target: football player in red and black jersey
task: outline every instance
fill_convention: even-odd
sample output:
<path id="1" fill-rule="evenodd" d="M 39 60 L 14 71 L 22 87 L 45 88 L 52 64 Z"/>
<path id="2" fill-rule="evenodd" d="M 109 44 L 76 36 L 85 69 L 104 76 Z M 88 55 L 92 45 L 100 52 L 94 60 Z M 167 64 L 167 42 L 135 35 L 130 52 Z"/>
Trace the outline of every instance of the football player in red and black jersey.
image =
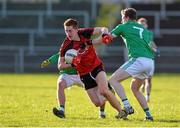
<path id="1" fill-rule="evenodd" d="M 95 106 L 98 107 L 103 105 L 105 101 L 102 98 L 103 95 L 118 112 L 118 116 L 117 114 L 116 118 L 126 118 L 127 116 L 126 111 L 122 110 L 120 105 L 117 99 L 113 94 L 112 92 L 108 90 L 108 84 L 105 71 L 104 70 L 102 61 L 101 61 L 97 55 L 93 46 L 93 44 L 99 42 L 95 40 L 94 43 L 91 38 L 91 37 L 96 35 L 100 35 L 103 33 L 108 33 L 108 29 L 104 27 L 86 28 L 79 29 L 78 27 L 78 23 L 76 20 L 72 19 L 67 19 L 64 23 L 64 28 L 66 36 L 66 37 L 60 48 L 60 56 L 61 54 L 58 64 L 58 69 L 62 69 L 72 67 L 72 66 L 76 68 L 79 76 L 84 84 L 86 90 L 88 95 Z M 79 52 L 78 53 L 77 57 L 74 57 L 72 64 L 67 64 L 64 57 L 67 50 L 69 50 L 70 49 L 75 49 Z"/>

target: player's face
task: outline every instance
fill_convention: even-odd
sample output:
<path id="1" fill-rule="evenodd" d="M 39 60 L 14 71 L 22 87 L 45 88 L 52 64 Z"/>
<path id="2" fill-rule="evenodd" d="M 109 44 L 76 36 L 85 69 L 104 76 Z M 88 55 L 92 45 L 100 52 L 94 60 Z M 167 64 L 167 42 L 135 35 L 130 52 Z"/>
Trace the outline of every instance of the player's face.
<path id="1" fill-rule="evenodd" d="M 148 28 L 148 26 L 146 22 L 142 21 L 137 23 L 141 24 L 146 28 Z"/>
<path id="2" fill-rule="evenodd" d="M 74 40 L 75 36 L 76 38 L 77 33 L 77 29 L 75 28 L 72 27 L 74 26 L 64 26 L 65 33 L 66 35 L 69 39 L 70 40 Z"/>

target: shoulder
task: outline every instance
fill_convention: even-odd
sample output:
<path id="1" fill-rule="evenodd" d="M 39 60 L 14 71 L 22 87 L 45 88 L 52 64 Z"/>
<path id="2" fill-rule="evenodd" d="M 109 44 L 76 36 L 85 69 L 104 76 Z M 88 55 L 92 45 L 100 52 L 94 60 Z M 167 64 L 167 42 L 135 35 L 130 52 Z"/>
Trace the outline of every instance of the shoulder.
<path id="1" fill-rule="evenodd" d="M 125 26 L 127 24 L 119 24 L 115 27 L 117 28 L 121 28 Z"/>
<path id="2" fill-rule="evenodd" d="M 67 38 L 66 37 L 61 45 L 60 49 L 59 49 L 61 57 L 62 57 L 66 54 L 65 53 L 69 47 L 71 47 L 72 44 L 71 41 Z"/>
<path id="3" fill-rule="evenodd" d="M 63 42 L 61 46 L 62 47 L 66 47 L 72 42 L 66 37 Z"/>
<path id="4" fill-rule="evenodd" d="M 117 36 L 118 36 L 122 34 L 124 29 L 124 24 L 118 24 L 111 32 L 112 35 L 116 37 Z"/>
<path id="5" fill-rule="evenodd" d="M 78 34 L 84 36 L 86 38 L 90 38 L 93 33 L 94 29 L 95 28 L 81 28 L 79 29 L 78 30 Z"/>
<path id="6" fill-rule="evenodd" d="M 78 33 L 81 33 L 79 34 L 87 32 L 92 31 L 95 29 L 93 28 L 79 28 L 78 31 Z"/>
<path id="7" fill-rule="evenodd" d="M 125 27 L 126 28 L 127 27 L 127 23 L 123 24 L 118 24 L 114 29 L 118 31 L 123 31 Z"/>

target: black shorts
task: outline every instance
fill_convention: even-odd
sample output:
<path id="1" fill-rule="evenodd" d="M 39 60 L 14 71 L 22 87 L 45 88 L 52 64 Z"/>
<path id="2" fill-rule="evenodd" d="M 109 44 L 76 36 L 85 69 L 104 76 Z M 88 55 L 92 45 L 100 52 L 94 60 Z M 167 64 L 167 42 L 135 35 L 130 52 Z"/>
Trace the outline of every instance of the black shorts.
<path id="1" fill-rule="evenodd" d="M 93 72 L 92 70 L 91 72 L 84 75 L 80 76 L 81 80 L 84 84 L 85 86 L 85 90 L 87 90 L 93 88 L 97 86 L 96 79 L 96 77 L 99 72 L 104 71 L 103 65 L 102 64 L 98 66 L 94 69 L 93 68 Z"/>

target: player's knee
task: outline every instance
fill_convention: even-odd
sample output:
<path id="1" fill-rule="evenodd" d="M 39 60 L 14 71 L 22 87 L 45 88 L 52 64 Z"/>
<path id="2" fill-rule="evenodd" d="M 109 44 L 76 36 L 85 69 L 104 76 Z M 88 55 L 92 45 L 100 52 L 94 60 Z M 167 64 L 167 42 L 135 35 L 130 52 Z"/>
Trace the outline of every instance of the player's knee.
<path id="1" fill-rule="evenodd" d="M 100 89 L 100 94 L 106 98 L 109 96 L 109 90 L 107 89 L 102 89 L 101 91 Z"/>
<path id="2" fill-rule="evenodd" d="M 105 94 L 106 96 L 107 91 L 108 90 L 104 88 L 99 90 L 100 94 L 104 96 Z"/>

